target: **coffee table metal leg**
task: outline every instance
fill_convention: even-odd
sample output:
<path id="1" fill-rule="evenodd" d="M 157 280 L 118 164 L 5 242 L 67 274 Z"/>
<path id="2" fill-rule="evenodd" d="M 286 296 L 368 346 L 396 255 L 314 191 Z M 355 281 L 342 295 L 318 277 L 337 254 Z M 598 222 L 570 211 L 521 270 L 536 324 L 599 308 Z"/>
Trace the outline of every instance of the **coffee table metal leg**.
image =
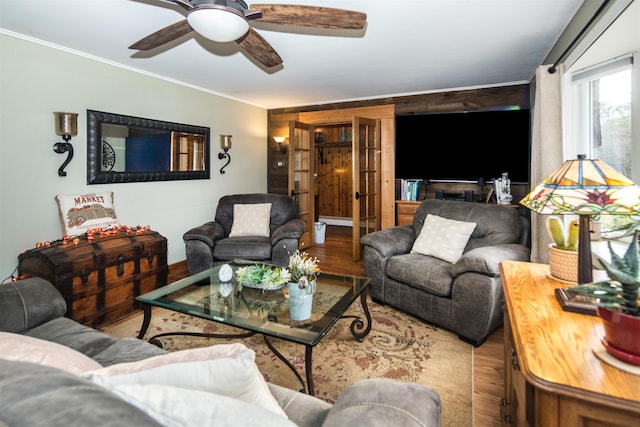
<path id="1" fill-rule="evenodd" d="M 307 344 L 305 352 L 305 366 L 307 382 L 308 395 L 315 396 L 314 386 L 313 382 L 312 361 L 312 351 L 313 347 L 308 345 Z"/>
<path id="2" fill-rule="evenodd" d="M 138 339 L 142 339 L 144 336 L 147 330 L 150 323 L 151 315 L 151 306 L 147 304 L 142 304 L 142 306 L 144 314 L 143 322 L 140 331 L 138 335 Z"/>
<path id="3" fill-rule="evenodd" d="M 221 338 L 225 339 L 230 338 L 247 338 L 252 336 L 256 334 L 256 332 L 251 332 L 228 334 L 205 333 L 203 332 L 168 332 L 155 335 L 147 340 L 149 342 L 163 349 L 162 343 L 157 339 L 166 336 L 188 336 L 208 338 Z"/>
<path id="4" fill-rule="evenodd" d="M 296 376 L 299 381 L 302 385 L 302 392 L 306 392 L 313 396 L 314 394 L 312 373 L 311 369 L 312 363 L 312 346 L 306 346 L 305 360 L 306 378 L 306 387 L 304 380 L 293 364 L 286 359 L 273 345 L 268 339 L 266 335 L 263 335 L 264 340 L 269 348 L 279 359 L 283 361 Z M 257 332 L 249 332 L 233 334 L 221 334 L 194 332 L 169 332 L 158 334 L 148 339 L 147 341 L 162 348 L 162 343 L 157 339 L 166 336 L 175 336 L 179 335 L 212 338 L 245 338 L 253 336 Z M 152 312 L 149 304 L 143 304 L 142 308 L 144 313 L 143 323 L 140 331 L 138 335 L 139 340 L 143 338 L 149 326 Z"/>
<path id="5" fill-rule="evenodd" d="M 305 382 L 300 374 L 293 364 L 286 359 L 274 346 L 269 340 L 266 335 L 263 335 L 263 338 L 269 349 L 282 361 L 283 361 L 296 376 L 299 381 L 302 385 L 301 392 L 305 392 L 313 396 L 314 394 L 312 374 L 311 370 L 311 366 L 312 346 L 306 346 L 305 360 L 306 378 L 306 387 Z"/>
<path id="6" fill-rule="evenodd" d="M 363 292 L 360 296 L 361 303 L 366 319 L 366 326 L 364 320 L 360 316 L 350 315 L 342 316 L 342 318 L 354 318 L 355 320 L 351 323 L 350 328 L 352 335 L 359 341 L 363 341 L 366 336 L 370 333 L 371 327 L 371 315 L 369 311 L 367 302 L 366 297 L 366 292 Z"/>

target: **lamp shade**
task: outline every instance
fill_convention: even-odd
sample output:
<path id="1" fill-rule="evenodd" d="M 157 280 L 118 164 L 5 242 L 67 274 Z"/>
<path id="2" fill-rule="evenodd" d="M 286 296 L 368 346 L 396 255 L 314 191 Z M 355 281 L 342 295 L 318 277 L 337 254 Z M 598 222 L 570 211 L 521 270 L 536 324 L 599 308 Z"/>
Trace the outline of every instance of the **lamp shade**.
<path id="1" fill-rule="evenodd" d="M 549 215 L 568 214 L 579 215 L 578 272 L 578 283 L 583 284 L 592 282 L 592 262 L 589 225 L 589 219 L 591 215 L 613 214 L 622 215 L 638 214 L 640 210 L 640 188 L 630 180 L 599 160 L 586 159 L 585 155 L 579 155 L 578 159 L 567 161 L 545 179 L 519 202 L 536 213 Z"/>
<path id="2" fill-rule="evenodd" d="M 609 214 L 630 215 L 640 213 L 640 188 L 633 182 L 606 164 L 599 160 L 586 159 L 584 155 L 579 155 L 577 159 L 567 161 L 545 179 L 520 201 L 522 205 L 540 214 L 556 215 L 560 214 L 595 215 Z"/>
<path id="3" fill-rule="evenodd" d="M 249 25 L 243 15 L 238 11 L 229 7 L 214 5 L 201 5 L 189 12 L 187 17 L 188 23 L 194 31 L 206 38 L 218 42 L 229 42 L 237 40 L 245 34 L 249 29 Z"/>

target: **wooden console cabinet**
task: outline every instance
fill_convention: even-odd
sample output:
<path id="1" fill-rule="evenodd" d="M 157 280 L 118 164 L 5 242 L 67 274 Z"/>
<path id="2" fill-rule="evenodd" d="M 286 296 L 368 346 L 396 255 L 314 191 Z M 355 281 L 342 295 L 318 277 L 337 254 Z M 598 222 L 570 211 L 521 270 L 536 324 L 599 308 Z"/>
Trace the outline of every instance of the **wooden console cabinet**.
<path id="1" fill-rule="evenodd" d="M 502 278 L 506 307 L 504 332 L 505 336 L 505 394 L 502 401 L 501 414 L 503 426 L 574 427 L 623 427 L 640 426 L 640 376 L 625 372 L 604 362 L 594 354 L 593 350 L 605 334 L 599 317 L 562 311 L 554 295 L 554 288 L 567 288 L 569 284 L 555 280 L 549 276 L 548 265 L 522 262 L 504 261 L 501 265 Z"/>
<path id="2" fill-rule="evenodd" d="M 421 201 L 414 201 L 396 200 L 397 214 L 397 225 L 412 225 L 413 221 L 414 215 L 421 203 Z"/>
<path id="3" fill-rule="evenodd" d="M 89 240 L 85 234 L 74 241 L 56 241 L 47 246 L 32 249 L 19 254 L 19 272 L 22 277 L 34 276 L 41 277 L 49 281 L 60 291 L 67 304 L 67 316 L 81 323 L 94 327 L 110 322 L 137 309 L 135 297 L 167 284 L 168 271 L 167 260 L 167 239 L 158 233 L 150 230 L 142 232 L 129 232 L 123 231 Z"/>

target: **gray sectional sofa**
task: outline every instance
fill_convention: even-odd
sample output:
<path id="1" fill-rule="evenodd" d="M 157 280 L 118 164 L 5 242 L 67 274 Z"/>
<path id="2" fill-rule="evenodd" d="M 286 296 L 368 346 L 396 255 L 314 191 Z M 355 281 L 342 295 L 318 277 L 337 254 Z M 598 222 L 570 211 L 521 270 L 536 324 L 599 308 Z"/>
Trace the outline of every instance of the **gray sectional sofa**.
<path id="1" fill-rule="evenodd" d="M 529 229 L 529 219 L 520 215 L 517 208 L 498 205 L 446 200 L 426 199 L 418 206 L 412 225 L 397 226 L 365 235 L 361 239 L 364 255 L 365 275 L 372 280 L 369 290 L 374 301 L 387 304 L 426 321 L 457 333 L 460 338 L 477 346 L 481 345 L 490 333 L 503 324 L 503 293 L 499 265 L 502 260 L 529 261 L 530 251 L 528 243 Z M 442 218 L 476 224 L 459 258 L 453 262 L 438 257 L 447 258 L 444 250 L 428 255 L 414 251 L 414 244 L 421 233 L 426 218 L 429 214 Z M 437 237 L 447 241 L 447 235 Z"/>
<path id="2" fill-rule="evenodd" d="M 13 349 L 0 342 L 0 388 L 0 425 L 15 426 L 150 426 L 167 425 L 105 388 L 77 375 L 50 365 L 28 361 L 7 360 Z M 334 426 L 357 425 L 382 426 L 396 425 L 411 426 L 440 426 L 440 401 L 438 393 L 430 387 L 381 379 L 372 379 L 359 382 L 346 389 L 333 405 L 317 398 L 268 383 L 268 389 L 289 419 L 283 418 L 289 426 L 291 422 L 299 426 Z M 61 294 L 48 282 L 39 278 L 31 278 L 0 285 L 0 332 L 35 338 L 62 345 L 88 356 L 100 366 L 115 366 L 120 363 L 138 361 L 154 356 L 165 355 L 166 351 L 141 340 L 133 338 L 117 339 L 64 317 L 66 306 Z"/>

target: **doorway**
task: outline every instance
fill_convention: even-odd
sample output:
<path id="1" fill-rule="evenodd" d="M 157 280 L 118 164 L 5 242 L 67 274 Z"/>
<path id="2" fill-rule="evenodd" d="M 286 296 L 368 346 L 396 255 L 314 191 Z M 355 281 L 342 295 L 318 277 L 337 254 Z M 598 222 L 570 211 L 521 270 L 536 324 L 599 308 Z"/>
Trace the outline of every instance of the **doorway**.
<path id="1" fill-rule="evenodd" d="M 380 152 L 380 120 L 352 116 L 351 121 L 346 123 L 315 125 L 313 143 L 314 149 L 314 190 L 313 209 L 319 221 L 333 225 L 348 226 L 350 220 L 352 235 L 352 261 L 359 261 L 362 256 L 361 236 L 380 229 Z"/>
<path id="2" fill-rule="evenodd" d="M 353 196 L 352 183 L 352 124 L 316 125 L 314 131 L 315 151 L 314 170 L 315 202 L 316 221 L 323 222 L 330 226 L 343 227 L 352 227 L 352 200 Z"/>
<path id="3" fill-rule="evenodd" d="M 341 204 L 340 213 L 330 215 L 338 218 L 342 227 L 351 229 L 354 254 L 361 248 L 359 236 L 353 236 L 356 231 L 361 234 L 365 234 L 374 228 L 379 229 L 395 225 L 394 173 L 393 169 L 394 149 L 394 104 L 376 106 L 288 113 L 272 114 L 269 119 L 269 133 L 272 137 L 270 155 L 270 168 L 268 184 L 270 191 L 288 194 L 293 190 L 296 198 L 299 190 L 292 187 L 291 176 L 301 178 L 310 170 L 316 172 L 311 168 L 301 168 L 296 172 L 291 169 L 296 163 L 291 151 L 300 151 L 299 155 L 304 156 L 305 147 L 296 150 L 298 135 L 291 133 L 291 122 L 313 126 L 308 147 L 311 147 L 311 165 L 314 166 L 316 157 L 319 153 L 315 146 L 315 128 L 335 125 L 339 129 L 341 125 L 355 127 L 356 131 L 351 135 L 352 143 L 351 151 L 357 153 L 351 157 L 351 164 L 347 170 L 353 171 L 356 167 L 360 172 L 355 175 L 353 187 L 357 189 L 350 197 L 350 203 Z M 314 222 L 320 218 L 315 209 L 316 200 L 315 185 L 316 180 L 312 173 L 309 179 L 313 188 L 312 197 L 304 201 L 300 211 L 305 211 L 305 232 L 314 232 Z M 358 215 L 355 228 L 350 224 L 345 224 L 342 219 L 351 216 L 353 222 L 354 213 Z M 285 138 L 284 143 L 277 143 L 276 136 Z M 342 143 L 338 129 L 336 142 Z M 348 141 L 349 133 L 345 128 L 345 136 Z M 364 119 L 364 117 L 373 117 L 376 119 Z M 304 243 L 309 241 L 313 242 L 313 236 Z M 310 201 L 310 206 L 305 204 Z"/>

